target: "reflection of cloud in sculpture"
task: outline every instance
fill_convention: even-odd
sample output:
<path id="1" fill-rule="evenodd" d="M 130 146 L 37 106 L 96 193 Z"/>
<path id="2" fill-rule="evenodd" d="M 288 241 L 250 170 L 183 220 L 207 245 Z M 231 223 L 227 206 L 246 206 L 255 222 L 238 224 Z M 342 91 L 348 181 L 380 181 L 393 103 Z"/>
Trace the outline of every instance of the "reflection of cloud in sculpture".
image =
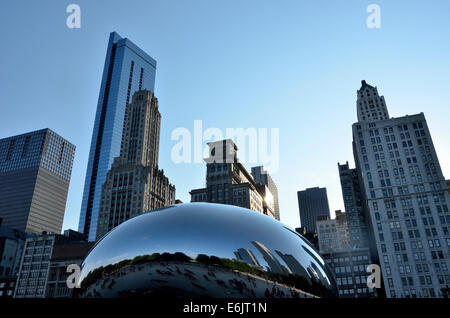
<path id="1" fill-rule="evenodd" d="M 310 276 L 303 266 L 299 263 L 293 255 L 289 254 L 284 254 L 280 251 L 279 250 L 275 250 L 276 252 L 283 260 L 289 268 L 292 274 L 297 275 L 304 277 L 308 280 L 309 283 L 311 283 L 311 279 L 308 277 Z"/>
<path id="2" fill-rule="evenodd" d="M 259 268 L 261 266 L 254 255 L 253 254 L 249 249 L 243 248 L 239 248 L 238 250 L 234 252 L 235 255 L 237 260 L 243 261 L 251 265 Z"/>
<path id="3" fill-rule="evenodd" d="M 252 243 L 258 250 L 266 261 L 269 267 L 271 272 L 275 273 L 284 274 L 286 273 L 282 266 L 279 262 L 271 253 L 266 246 L 265 246 L 261 243 L 256 241 L 252 241 Z"/>

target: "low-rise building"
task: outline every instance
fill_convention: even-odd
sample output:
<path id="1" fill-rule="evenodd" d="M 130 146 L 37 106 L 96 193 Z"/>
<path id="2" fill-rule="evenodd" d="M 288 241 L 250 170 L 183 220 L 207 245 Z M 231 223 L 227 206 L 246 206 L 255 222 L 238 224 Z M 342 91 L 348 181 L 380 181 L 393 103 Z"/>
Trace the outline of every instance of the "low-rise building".
<path id="1" fill-rule="evenodd" d="M 22 255 L 26 238 L 31 236 L 34 234 L 28 234 L 21 231 L 2 226 L 2 220 L 0 217 L 0 297 L 11 297 L 13 296 Z"/>
<path id="2" fill-rule="evenodd" d="M 14 294 L 14 298 L 42 298 L 46 297 L 46 289 L 49 278 L 51 259 L 55 250 L 60 246 L 77 242 L 85 242 L 87 238 L 84 234 L 71 230 L 66 230 L 63 235 L 59 234 L 48 234 L 44 232 L 42 235 L 37 235 L 26 239 L 25 244 L 24 252 L 22 257 L 18 274 L 18 278 Z"/>
<path id="3" fill-rule="evenodd" d="M 76 241 L 54 246 L 50 262 L 49 272 L 46 289 L 46 298 L 56 298 L 71 297 L 72 295 L 73 289 L 69 288 L 67 284 L 67 280 L 71 272 L 67 272 L 68 266 L 74 264 L 80 266 L 83 260 L 93 246 L 95 242 Z"/>
<path id="4" fill-rule="evenodd" d="M 16 277 L 19 268 L 24 246 L 25 240 L 28 235 L 24 232 L 6 227 L 2 225 L 2 220 L 0 217 L 0 278 Z"/>

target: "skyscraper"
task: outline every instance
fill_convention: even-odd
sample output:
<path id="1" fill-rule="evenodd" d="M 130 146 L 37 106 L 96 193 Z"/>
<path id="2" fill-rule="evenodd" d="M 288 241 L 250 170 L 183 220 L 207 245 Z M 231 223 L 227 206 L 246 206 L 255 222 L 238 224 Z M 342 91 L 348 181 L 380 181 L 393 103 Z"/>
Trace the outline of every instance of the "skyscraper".
<path id="1" fill-rule="evenodd" d="M 313 187 L 315 188 L 309 188 L 305 190 L 297 192 L 299 208 L 301 226 L 306 229 L 307 232 L 312 232 L 316 231 L 316 221 L 317 217 L 321 216 L 330 217 L 330 212 L 328 202 L 326 188 Z"/>
<path id="2" fill-rule="evenodd" d="M 377 90 L 363 81 L 358 93 L 358 122 L 353 125 L 354 152 L 357 169 L 361 175 L 369 211 L 387 297 L 443 297 L 445 288 L 450 284 L 449 266 L 450 228 L 450 213 L 448 207 L 450 198 L 425 117 L 423 113 L 390 119 L 386 109 L 384 113 Z M 361 114 L 367 109 L 377 109 L 372 113 Z"/>
<path id="3" fill-rule="evenodd" d="M 61 232 L 64 215 L 75 150 L 75 146 L 48 128 L 12 137 L 0 139 L 0 216 L 3 220 L 3 225 L 16 230 L 40 234 L 43 231 L 55 233 Z"/>
<path id="4" fill-rule="evenodd" d="M 275 218 L 280 221 L 279 201 L 278 196 L 278 190 L 276 185 L 272 178 L 264 168 L 263 166 L 258 166 L 256 167 L 252 167 L 251 170 L 252 175 L 256 183 L 263 184 L 267 185 L 273 197 L 273 201 Z"/>
<path id="5" fill-rule="evenodd" d="M 152 92 L 147 90 L 141 90 L 133 94 L 132 103 L 127 106 L 123 137 L 123 142 L 120 156 L 115 158 L 102 189 L 101 201 L 96 239 L 100 238 L 110 230 L 128 219 L 147 211 L 169 206 L 175 203 L 175 188 L 164 175 L 163 171 L 158 169 L 158 161 L 161 114 L 158 109 L 158 100 Z"/>
<path id="6" fill-rule="evenodd" d="M 92 137 L 80 215 L 79 226 L 79 231 L 88 235 L 90 240 L 94 240 L 96 236 L 96 231 L 102 186 L 105 181 L 107 173 L 115 157 L 119 156 L 122 142 L 122 134 L 125 116 L 126 105 L 130 102 L 130 98 L 135 91 L 143 89 L 154 91 L 156 65 L 156 61 L 133 43 L 126 38 L 121 38 L 115 31 L 110 34 L 104 67 Z"/>

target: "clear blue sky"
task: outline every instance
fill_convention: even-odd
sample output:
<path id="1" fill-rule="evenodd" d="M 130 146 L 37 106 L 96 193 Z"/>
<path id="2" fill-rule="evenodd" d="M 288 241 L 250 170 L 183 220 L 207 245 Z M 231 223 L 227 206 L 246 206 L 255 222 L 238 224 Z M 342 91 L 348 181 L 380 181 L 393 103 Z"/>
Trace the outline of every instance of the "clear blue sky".
<path id="1" fill-rule="evenodd" d="M 204 127 L 218 127 L 224 131 L 229 127 L 243 127 L 280 128 L 280 170 L 273 176 L 280 193 L 281 220 L 292 226 L 299 226 L 296 191 L 312 186 L 327 186 L 331 210 L 344 209 L 336 162 L 353 162 L 351 146 L 351 124 L 356 121 L 356 92 L 362 79 L 377 87 L 385 97 L 392 117 L 425 112 L 445 177 L 450 178 L 450 40 L 450 1 L 311 0 L 307 1 L 230 0 L 98 1 L 24 1 L 17 0 L 0 3 L 1 48 L 0 53 L 0 138 L 47 127 L 52 129 L 77 146 L 63 229 L 77 229 L 90 142 L 109 32 L 114 31 L 130 39 L 157 60 L 156 89 L 162 115 L 160 151 L 160 166 L 176 186 L 178 198 L 189 202 L 189 190 L 204 186 L 205 164 L 173 164 L 169 153 L 176 142 L 169 139 L 171 132 L 177 127 L 193 128 L 194 119 L 202 119 Z M 81 6 L 81 29 L 67 29 L 66 24 L 66 8 L 71 2 Z M 373 2 L 381 6 L 381 29 L 368 29 L 366 25 L 366 7 Z"/>

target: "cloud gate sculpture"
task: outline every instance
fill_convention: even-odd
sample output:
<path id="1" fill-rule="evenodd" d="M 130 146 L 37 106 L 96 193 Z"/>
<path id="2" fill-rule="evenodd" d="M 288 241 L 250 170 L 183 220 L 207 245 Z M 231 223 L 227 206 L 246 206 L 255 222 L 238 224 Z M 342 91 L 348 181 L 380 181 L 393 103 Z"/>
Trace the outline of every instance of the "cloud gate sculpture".
<path id="1" fill-rule="evenodd" d="M 80 282 L 81 288 L 76 290 L 76 297 L 105 297 L 158 296 L 165 295 L 181 297 L 218 297 L 222 298 L 251 297 L 263 298 L 268 297 L 336 297 L 337 293 L 336 283 L 330 270 L 322 258 L 301 235 L 277 220 L 257 212 L 235 206 L 209 203 L 186 203 L 148 212 L 128 220 L 115 228 L 98 241 L 82 263 Z"/>

